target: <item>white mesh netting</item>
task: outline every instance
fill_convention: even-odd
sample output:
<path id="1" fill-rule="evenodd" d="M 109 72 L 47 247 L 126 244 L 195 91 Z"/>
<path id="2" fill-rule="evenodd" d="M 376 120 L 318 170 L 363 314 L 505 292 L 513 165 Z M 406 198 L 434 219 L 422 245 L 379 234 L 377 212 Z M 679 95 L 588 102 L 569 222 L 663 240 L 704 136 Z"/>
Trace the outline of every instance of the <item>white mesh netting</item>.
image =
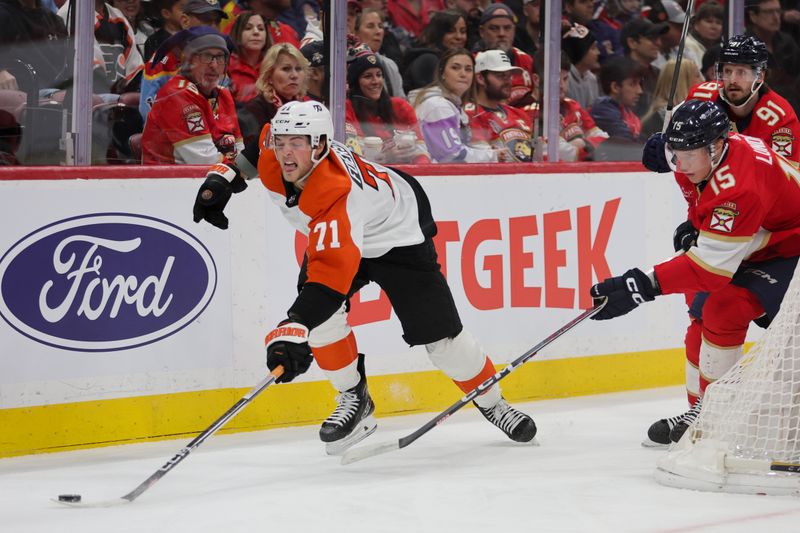
<path id="1" fill-rule="evenodd" d="M 763 336 L 725 376 L 707 388 L 700 415 L 681 441 L 658 463 L 656 478 L 665 484 L 690 488 L 739 492 L 800 493 L 800 373 L 800 277 L 796 270 L 777 316 Z"/>

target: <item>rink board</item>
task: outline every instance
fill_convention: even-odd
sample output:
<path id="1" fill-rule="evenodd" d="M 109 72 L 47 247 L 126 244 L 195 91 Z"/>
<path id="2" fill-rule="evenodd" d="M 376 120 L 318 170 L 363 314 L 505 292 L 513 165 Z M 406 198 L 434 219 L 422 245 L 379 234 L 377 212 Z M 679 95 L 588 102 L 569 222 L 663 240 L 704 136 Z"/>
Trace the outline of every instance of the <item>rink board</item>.
<path id="1" fill-rule="evenodd" d="M 0 192 L 12 199 L 0 215 L 0 359 L 0 457 L 187 435 L 201 431 L 264 375 L 263 335 L 284 316 L 296 293 L 296 277 L 305 240 L 287 225 L 258 182 L 232 199 L 226 211 L 232 223 L 228 232 L 191 221 L 191 206 L 204 169 L 193 167 L 147 168 L 96 168 L 0 169 Z M 474 165 L 407 168 L 427 189 L 438 225 L 437 250 L 465 325 L 479 339 L 498 367 L 512 360 L 591 305 L 587 290 L 597 279 L 635 267 L 647 268 L 671 255 L 671 231 L 685 214 L 685 204 L 671 176 L 647 173 L 635 164 Z M 582 324 L 502 382 L 508 399 L 539 399 L 673 385 L 683 380 L 682 343 L 685 320 L 681 297 L 659 298 L 626 318 L 608 322 Z M 371 285 L 353 300 L 350 318 L 366 361 L 379 416 L 440 410 L 459 398 L 459 391 L 429 363 L 423 348 L 408 348 L 385 296 Z M 318 422 L 330 413 L 334 393 L 316 366 L 292 384 L 272 387 L 227 426 L 230 432 Z"/>

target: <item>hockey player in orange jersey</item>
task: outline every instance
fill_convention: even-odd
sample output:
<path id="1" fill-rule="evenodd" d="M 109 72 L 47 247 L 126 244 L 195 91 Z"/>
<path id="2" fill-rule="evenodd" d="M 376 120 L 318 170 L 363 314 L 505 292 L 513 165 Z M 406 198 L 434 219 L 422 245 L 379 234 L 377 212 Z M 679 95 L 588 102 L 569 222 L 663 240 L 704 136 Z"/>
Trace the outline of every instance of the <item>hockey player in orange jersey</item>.
<path id="1" fill-rule="evenodd" d="M 729 118 L 720 107 L 709 101 L 689 100 L 677 107 L 664 136 L 659 165 L 667 171 L 673 166 L 676 180 L 688 204 L 688 222 L 699 231 L 686 245 L 686 253 L 655 266 L 649 275 L 636 268 L 591 287 L 593 297 L 608 297 L 606 308 L 592 318 L 602 320 L 620 316 L 660 294 L 682 293 L 688 295 L 700 292 L 709 293 L 702 308 L 698 370 L 700 377 L 699 399 L 688 412 L 674 420 L 665 431 L 668 441 L 676 442 L 698 415 L 705 386 L 719 378 L 740 359 L 749 323 L 754 320 L 761 325 L 767 325 L 776 315 L 800 255 L 800 173 L 793 164 L 770 149 L 763 140 L 730 132 Z M 654 434 L 655 423 L 647 436 L 655 443 L 660 443 Z"/>
<path id="2" fill-rule="evenodd" d="M 495 373 L 494 365 L 469 332 L 463 328 L 449 288 L 440 268 L 432 238 L 437 233 L 428 200 L 417 180 L 402 172 L 367 161 L 332 139 L 333 127 L 329 111 L 320 103 L 310 102 L 291 102 L 281 107 L 262 133 L 259 155 L 246 149 L 237 160 L 238 168 L 222 164 L 212 168 L 196 199 L 194 221 L 204 220 L 224 229 L 229 224 L 223 210 L 232 193 L 246 188 L 244 179 L 259 176 L 270 197 L 294 227 L 308 236 L 309 242 L 299 281 L 300 293 L 287 311 L 287 318 L 266 336 L 267 366 L 272 369 L 281 364 L 285 370 L 278 382 L 288 382 L 308 370 L 313 358 L 338 392 L 336 409 L 321 425 L 320 436 L 329 454 L 338 454 L 375 431 L 374 408 L 367 386 L 363 354 L 358 354 L 355 337 L 347 321 L 347 299 L 372 280 L 384 289 L 402 325 L 404 340 L 410 345 L 424 345 L 433 364 L 450 377 L 461 390 L 469 392 Z M 514 441 L 527 442 L 533 439 L 537 430 L 532 418 L 508 405 L 497 384 L 474 400 L 482 414 Z"/>

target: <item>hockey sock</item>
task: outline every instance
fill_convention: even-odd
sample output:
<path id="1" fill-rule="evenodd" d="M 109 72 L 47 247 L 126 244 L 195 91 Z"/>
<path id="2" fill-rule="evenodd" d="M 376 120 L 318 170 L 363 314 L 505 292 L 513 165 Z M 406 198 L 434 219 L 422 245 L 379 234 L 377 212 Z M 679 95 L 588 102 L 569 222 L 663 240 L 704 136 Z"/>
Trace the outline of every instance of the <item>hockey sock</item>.
<path id="1" fill-rule="evenodd" d="M 328 345 L 317 347 L 312 347 L 312 352 L 317 363 L 337 391 L 345 391 L 357 385 L 360 379 L 357 369 L 358 352 L 355 337 L 352 331 L 345 337 Z"/>
<path id="2" fill-rule="evenodd" d="M 486 357 L 484 366 L 480 372 L 472 378 L 464 381 L 453 380 L 456 385 L 464 392 L 466 393 L 471 391 L 496 373 L 494 366 L 489 357 Z M 484 408 L 489 408 L 494 406 L 500 401 L 501 397 L 500 389 L 499 385 L 495 384 L 485 392 L 481 394 L 474 399 L 475 403 Z"/>
<path id="3" fill-rule="evenodd" d="M 702 334 L 702 321 L 690 316 L 690 324 L 687 329 L 685 339 L 685 348 L 686 358 L 685 369 L 687 397 L 690 405 L 694 404 L 700 392 L 700 379 L 699 366 L 700 350 Z"/>

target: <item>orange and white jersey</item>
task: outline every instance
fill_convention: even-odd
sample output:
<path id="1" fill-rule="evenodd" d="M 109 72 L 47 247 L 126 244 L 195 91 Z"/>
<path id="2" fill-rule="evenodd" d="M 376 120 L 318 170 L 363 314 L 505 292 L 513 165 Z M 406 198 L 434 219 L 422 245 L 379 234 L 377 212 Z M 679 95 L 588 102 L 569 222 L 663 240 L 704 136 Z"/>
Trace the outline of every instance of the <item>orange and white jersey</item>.
<path id="1" fill-rule="evenodd" d="M 296 229 L 309 237 L 307 252 L 308 283 L 321 284 L 341 294 L 347 294 L 362 258 L 375 258 L 383 255 L 393 248 L 419 244 L 426 239 L 421 227 L 417 194 L 425 194 L 394 170 L 366 160 L 350 151 L 345 145 L 334 141 L 328 154 L 313 170 L 305 182 L 304 189 L 300 192 L 282 179 L 282 174 L 273 150 L 264 144 L 266 134 L 262 131 L 261 150 L 258 162 L 258 173 L 272 200 Z"/>
<path id="2" fill-rule="evenodd" d="M 655 274 L 664 294 L 697 291 L 713 291 L 728 283 L 743 261 L 759 262 L 778 257 L 800 257 L 800 173 L 791 162 L 769 149 L 762 139 L 731 133 L 728 143 L 728 152 L 711 177 L 701 186 L 691 183 L 686 175 L 676 172 L 675 177 L 689 205 L 689 219 L 699 232 L 696 246 L 689 249 L 687 253 L 655 266 Z"/>
<path id="3" fill-rule="evenodd" d="M 752 112 L 746 116 L 741 118 L 733 114 L 729 105 L 722 100 L 720 96 L 722 85 L 715 81 L 709 81 L 693 86 L 686 98 L 713 101 L 727 112 L 736 132 L 761 139 L 776 153 L 792 161 L 800 162 L 800 122 L 795 112 L 789 103 L 777 93 L 771 89 L 762 88 L 755 106 Z"/>

